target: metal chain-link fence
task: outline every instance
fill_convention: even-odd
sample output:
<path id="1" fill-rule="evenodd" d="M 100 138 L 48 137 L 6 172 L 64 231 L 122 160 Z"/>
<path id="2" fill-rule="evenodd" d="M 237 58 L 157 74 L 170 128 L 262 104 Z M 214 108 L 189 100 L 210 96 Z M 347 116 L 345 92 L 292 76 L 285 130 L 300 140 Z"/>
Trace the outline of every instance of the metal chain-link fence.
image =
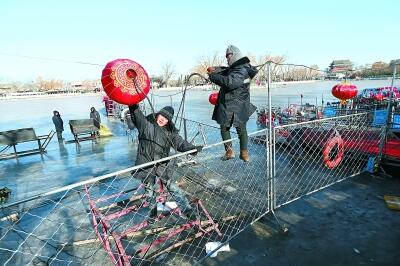
<path id="1" fill-rule="evenodd" d="M 274 154 L 273 158 L 274 164 L 274 206 L 279 207 L 303 196 L 359 173 L 365 169 L 370 156 L 378 153 L 378 144 L 381 137 L 381 130 L 372 126 L 372 113 L 363 113 L 294 124 L 274 127 Z"/>
<path id="2" fill-rule="evenodd" d="M 219 129 L 187 120 L 187 138 L 198 144 L 207 144 L 201 152 L 194 156 L 195 151 L 172 155 L 165 159 L 113 173 L 64 187 L 12 204 L 1 207 L 0 218 L 0 265 L 121 265 L 164 264 L 177 265 L 197 263 L 209 255 L 210 251 L 206 252 L 206 245 L 211 243 L 218 247 L 222 245 L 268 212 L 269 202 L 266 153 L 266 146 L 257 141 L 249 142 L 250 163 L 244 162 L 237 157 L 227 161 L 220 160 L 225 151 L 224 143 L 220 142 Z M 234 150 L 239 152 L 239 141 L 235 138 L 231 140 Z M 265 131 L 255 133 L 265 135 Z"/>
<path id="3" fill-rule="evenodd" d="M 196 145 L 204 145 L 204 150 L 196 154 L 196 150 L 177 154 L 161 160 L 133 167 L 47 192 L 40 195 L 0 207 L 0 264 L 7 265 L 127 265 L 158 264 L 181 265 L 199 263 L 208 256 L 216 247 L 220 247 L 270 211 L 292 201 L 363 171 L 370 156 L 377 155 L 381 129 L 371 127 L 372 116 L 369 112 L 275 127 L 273 131 L 272 149 L 268 149 L 268 129 L 249 134 L 249 145 L 250 163 L 238 159 L 239 141 L 235 136 L 231 141 L 237 157 L 226 161 L 220 159 L 225 153 L 225 143 L 221 141 L 219 128 L 187 120 L 180 130 L 180 134 Z M 206 248 L 210 244 L 215 245 L 211 251 Z"/>

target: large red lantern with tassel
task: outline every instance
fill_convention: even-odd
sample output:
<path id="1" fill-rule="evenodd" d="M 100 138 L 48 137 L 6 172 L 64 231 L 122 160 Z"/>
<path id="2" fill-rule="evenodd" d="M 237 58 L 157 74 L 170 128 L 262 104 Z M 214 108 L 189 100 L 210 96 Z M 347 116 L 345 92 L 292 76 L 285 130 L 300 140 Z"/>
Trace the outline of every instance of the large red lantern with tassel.
<path id="1" fill-rule="evenodd" d="M 108 63 L 103 70 L 101 80 L 103 88 L 107 95 L 113 100 L 119 103 L 127 105 L 137 104 L 145 98 L 150 89 L 150 80 L 147 73 L 143 67 L 136 62 L 129 59 L 117 59 Z"/>
<path id="2" fill-rule="evenodd" d="M 211 93 L 209 97 L 209 101 L 212 105 L 216 105 L 216 104 L 218 100 L 219 93 L 218 92 L 215 92 Z"/>
<path id="3" fill-rule="evenodd" d="M 335 85 L 332 89 L 332 94 L 337 98 L 343 101 L 345 101 L 355 97 L 356 96 L 357 96 L 358 91 L 356 86 L 352 84 L 346 82 Z"/>

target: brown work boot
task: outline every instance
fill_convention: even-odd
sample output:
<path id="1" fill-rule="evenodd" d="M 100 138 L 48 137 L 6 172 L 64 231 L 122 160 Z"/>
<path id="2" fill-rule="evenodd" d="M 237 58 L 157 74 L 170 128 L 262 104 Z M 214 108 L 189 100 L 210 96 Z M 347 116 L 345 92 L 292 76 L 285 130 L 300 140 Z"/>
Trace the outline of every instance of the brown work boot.
<path id="1" fill-rule="evenodd" d="M 226 147 L 226 151 L 224 156 L 221 158 L 223 161 L 233 159 L 235 157 L 234 152 L 232 148 L 233 147 Z"/>
<path id="2" fill-rule="evenodd" d="M 244 162 L 248 162 L 249 160 L 249 155 L 248 150 L 240 150 L 240 154 L 239 158 L 243 160 Z"/>

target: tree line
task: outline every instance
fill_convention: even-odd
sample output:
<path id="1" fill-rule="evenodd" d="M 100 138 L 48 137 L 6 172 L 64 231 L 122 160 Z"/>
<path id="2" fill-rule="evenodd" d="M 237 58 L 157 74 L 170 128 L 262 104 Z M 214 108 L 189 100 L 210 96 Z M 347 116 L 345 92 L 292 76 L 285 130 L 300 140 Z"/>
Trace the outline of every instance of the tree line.
<path id="1" fill-rule="evenodd" d="M 272 61 L 270 72 L 271 74 L 271 82 L 281 82 L 322 79 L 324 76 L 324 72 L 319 70 L 317 65 L 311 65 L 310 67 L 298 66 L 287 64 L 287 58 L 284 56 L 276 56 L 268 54 L 260 56 L 256 56 L 249 54 L 247 56 L 250 60 L 252 65 L 257 66 L 263 65 L 268 61 Z M 60 80 L 46 79 L 38 76 L 34 82 L 27 84 L 19 82 L 9 83 L 7 89 L 13 92 L 20 91 L 41 91 L 45 92 L 58 91 L 80 91 L 87 92 L 99 90 L 101 86 L 100 80 L 85 80 L 77 84 Z M 178 74 L 175 69 L 173 63 L 169 61 L 162 64 L 160 74 L 150 76 L 153 88 L 174 87 L 182 87 L 188 74 Z M 207 68 L 211 66 L 221 66 L 226 65 L 226 58 L 216 51 L 207 55 L 200 56 L 197 60 L 195 66 L 191 69 L 190 73 L 198 73 L 206 77 L 207 75 Z M 382 62 L 376 62 L 371 65 L 367 65 L 358 70 L 354 70 L 350 77 L 354 78 L 359 77 L 363 78 L 389 76 L 393 73 L 388 63 Z M 266 84 L 268 75 L 266 66 L 260 68 L 258 73 L 253 80 L 254 83 L 261 86 Z M 190 80 L 192 85 L 198 84 L 203 85 L 208 83 L 200 77 L 195 77 Z"/>

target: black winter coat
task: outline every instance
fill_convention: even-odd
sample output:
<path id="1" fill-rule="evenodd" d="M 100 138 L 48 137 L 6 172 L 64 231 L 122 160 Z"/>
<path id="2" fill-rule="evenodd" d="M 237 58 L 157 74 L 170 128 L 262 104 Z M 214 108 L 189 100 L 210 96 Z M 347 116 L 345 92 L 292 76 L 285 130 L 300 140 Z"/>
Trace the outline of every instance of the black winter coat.
<path id="1" fill-rule="evenodd" d="M 221 72 L 216 72 L 209 74 L 210 81 L 220 86 L 219 96 L 213 112 L 212 119 L 217 121 L 218 124 L 228 127 L 233 126 L 237 127 L 246 123 L 251 115 L 257 109 L 254 105 L 250 103 L 250 91 L 249 93 L 251 79 L 257 74 L 258 70 L 250 65 L 250 61 L 247 57 L 243 57 Z"/>
<path id="2" fill-rule="evenodd" d="M 139 143 L 135 165 L 138 165 L 164 158 L 169 156 L 171 147 L 180 152 L 183 152 L 195 149 L 195 146 L 183 139 L 178 133 L 178 131 L 175 127 L 172 122 L 168 123 L 166 127 L 159 127 L 154 119 L 157 114 L 145 117 L 136 104 L 129 107 L 132 121 L 138 130 L 138 134 Z M 165 163 L 157 167 L 156 175 L 167 175 L 164 172 Z"/>
<path id="3" fill-rule="evenodd" d="M 99 112 L 96 109 L 94 112 L 90 112 L 90 118 L 94 119 L 94 124 L 97 128 L 101 128 L 100 127 L 101 120 Z"/>
<path id="4" fill-rule="evenodd" d="M 60 132 L 64 131 L 63 125 L 63 121 L 60 116 L 53 115 L 52 120 L 55 126 L 56 132 Z"/>

